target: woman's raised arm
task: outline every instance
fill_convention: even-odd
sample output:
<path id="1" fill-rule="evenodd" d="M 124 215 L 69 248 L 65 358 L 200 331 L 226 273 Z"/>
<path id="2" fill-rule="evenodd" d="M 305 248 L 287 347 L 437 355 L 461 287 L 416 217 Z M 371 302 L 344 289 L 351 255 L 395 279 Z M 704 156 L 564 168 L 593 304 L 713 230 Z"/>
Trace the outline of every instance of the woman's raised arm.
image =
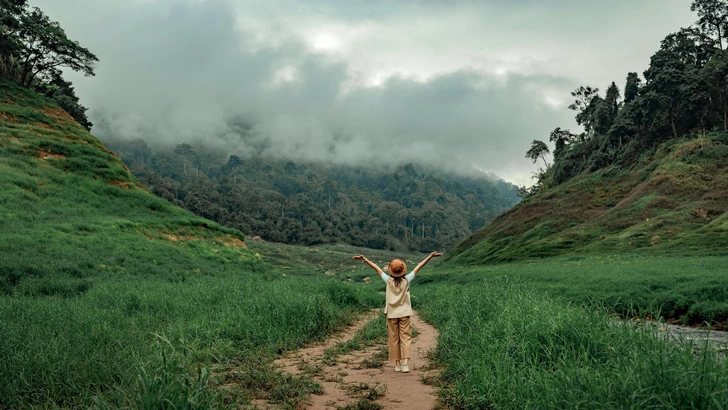
<path id="1" fill-rule="evenodd" d="M 443 255 L 442 253 L 437 252 L 433 252 L 429 255 L 422 261 L 413 269 L 412 273 L 416 275 L 422 267 L 424 267 L 430 260 L 431 259 L 435 257 L 439 257 Z"/>
<path id="2" fill-rule="evenodd" d="M 383 272 L 377 265 L 370 261 L 365 257 L 361 254 L 355 256 L 353 256 L 352 259 L 357 260 L 362 260 L 375 270 L 376 270 L 380 277 L 382 276 Z"/>

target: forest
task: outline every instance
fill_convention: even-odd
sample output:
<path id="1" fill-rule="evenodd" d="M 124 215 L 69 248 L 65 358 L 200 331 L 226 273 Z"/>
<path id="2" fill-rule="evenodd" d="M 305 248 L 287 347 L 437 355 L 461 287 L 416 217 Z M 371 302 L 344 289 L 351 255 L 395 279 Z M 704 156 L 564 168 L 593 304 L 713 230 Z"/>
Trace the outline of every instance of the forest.
<path id="1" fill-rule="evenodd" d="M 536 173 L 537 182 L 533 186 L 519 188 L 524 196 L 532 195 L 540 190 L 559 185 L 584 172 L 591 172 L 606 168 L 627 169 L 652 155 L 662 142 L 688 137 L 698 139 L 703 143 L 706 132 L 728 130 L 728 2 L 712 0 L 694 0 L 690 9 L 697 13 L 698 19 L 693 25 L 666 36 L 662 41 L 659 49 L 651 57 L 649 66 L 641 78 L 637 72 L 627 73 L 623 93 L 613 81 L 601 96 L 599 89 L 591 86 L 582 86 L 570 93 L 575 101 L 568 107 L 576 113 L 575 120 L 584 130 L 578 134 L 559 127 L 550 132 L 549 141 L 554 145 L 553 164 L 546 163 L 545 158 L 551 151 L 544 141 L 534 140 L 526 154 L 534 163 L 544 162 L 545 166 Z"/>
<path id="2" fill-rule="evenodd" d="M 466 237 L 518 202 L 515 186 L 491 175 L 463 176 L 441 172 L 410 164 L 401 165 L 391 169 L 376 169 L 295 162 L 256 155 L 248 156 L 228 155 L 210 148 L 182 143 L 173 148 L 154 152 L 144 140 L 104 140 L 105 145 L 118 154 L 139 180 L 155 194 L 198 215 L 239 230 L 251 237 L 257 236 L 266 241 L 309 245 L 338 242 L 377 249 L 398 250 L 422 250 L 443 249 Z"/>

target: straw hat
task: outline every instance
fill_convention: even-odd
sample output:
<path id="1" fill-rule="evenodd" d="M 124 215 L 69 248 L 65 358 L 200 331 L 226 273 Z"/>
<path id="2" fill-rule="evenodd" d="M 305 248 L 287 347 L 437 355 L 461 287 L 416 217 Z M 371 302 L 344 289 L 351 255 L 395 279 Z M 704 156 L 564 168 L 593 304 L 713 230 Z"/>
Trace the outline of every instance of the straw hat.
<path id="1" fill-rule="evenodd" d="M 404 276 L 406 273 L 406 265 L 403 260 L 398 259 L 394 259 L 396 260 L 391 261 L 388 267 L 388 269 L 390 276 L 395 278 Z"/>

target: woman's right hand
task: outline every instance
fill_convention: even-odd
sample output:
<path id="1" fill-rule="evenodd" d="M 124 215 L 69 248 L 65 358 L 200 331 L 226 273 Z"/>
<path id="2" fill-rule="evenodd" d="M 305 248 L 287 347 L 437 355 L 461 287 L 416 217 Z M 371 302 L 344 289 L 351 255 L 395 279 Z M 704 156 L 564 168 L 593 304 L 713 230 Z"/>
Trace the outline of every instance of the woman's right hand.
<path id="1" fill-rule="evenodd" d="M 365 257 L 361 254 L 355 256 L 353 256 L 352 259 L 357 260 L 363 260 L 364 258 Z"/>
<path id="2" fill-rule="evenodd" d="M 429 255 L 432 257 L 438 257 L 443 256 L 443 254 L 438 252 L 433 252 Z"/>

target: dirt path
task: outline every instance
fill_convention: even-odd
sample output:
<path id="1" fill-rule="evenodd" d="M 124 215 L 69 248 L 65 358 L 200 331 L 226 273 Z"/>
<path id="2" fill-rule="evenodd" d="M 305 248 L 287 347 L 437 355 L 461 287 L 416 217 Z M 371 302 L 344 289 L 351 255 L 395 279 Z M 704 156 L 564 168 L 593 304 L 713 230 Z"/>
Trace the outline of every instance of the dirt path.
<path id="1" fill-rule="evenodd" d="M 421 380 L 432 375 L 437 371 L 429 369 L 429 362 L 426 356 L 427 352 L 434 348 L 437 332 L 433 327 L 422 320 L 416 313 L 412 318 L 412 324 L 417 333 L 412 342 L 412 357 L 410 363 L 410 373 L 395 372 L 393 362 L 386 361 L 386 343 L 369 346 L 364 350 L 354 351 L 337 357 L 336 364 L 327 365 L 325 350 L 341 342 L 345 342 L 350 339 L 370 320 L 374 319 L 379 313 L 375 312 L 336 336 L 326 343 L 302 349 L 276 361 L 276 365 L 286 371 L 296 375 L 306 372 L 314 373 L 316 381 L 323 386 L 323 395 L 313 395 L 303 407 L 307 409 L 334 409 L 349 406 L 355 407 L 357 403 L 376 403 L 384 409 L 431 409 L 435 406 L 436 398 L 433 387 L 424 384 Z M 371 368 L 372 361 L 376 362 L 377 358 L 385 360 L 383 366 Z"/>

